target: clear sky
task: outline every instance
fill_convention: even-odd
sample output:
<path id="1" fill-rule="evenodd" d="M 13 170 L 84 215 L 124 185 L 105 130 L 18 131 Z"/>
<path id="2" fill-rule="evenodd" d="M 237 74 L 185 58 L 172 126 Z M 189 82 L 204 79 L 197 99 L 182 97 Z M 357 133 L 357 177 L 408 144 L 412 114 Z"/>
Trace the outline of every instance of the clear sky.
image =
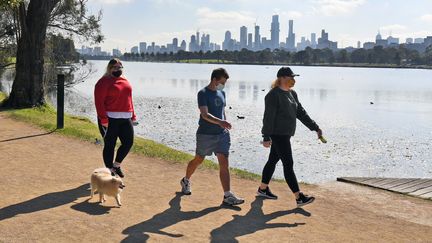
<path id="1" fill-rule="evenodd" d="M 240 27 L 244 25 L 248 28 L 248 32 L 252 34 L 255 22 L 261 27 L 261 36 L 270 39 L 270 28 L 272 15 L 279 14 L 280 29 L 280 41 L 284 43 L 288 30 L 288 20 L 293 18 L 297 44 L 303 35 L 310 39 L 310 33 L 315 32 L 319 38 L 322 29 L 329 33 L 329 40 L 338 41 L 338 47 L 356 46 L 358 42 L 373 41 L 379 29 L 384 39 L 388 36 L 399 37 L 401 42 L 405 42 L 406 37 L 424 37 L 432 35 L 432 0 L 89 0 L 88 5 L 91 12 L 96 13 L 99 9 L 103 10 L 102 31 L 106 38 L 101 45 L 103 50 L 111 51 L 112 48 L 119 48 L 122 52 L 129 51 L 131 47 L 141 42 L 155 42 L 159 45 L 164 45 L 171 42 L 174 37 L 179 38 L 179 43 L 184 39 L 189 44 L 190 36 L 198 30 L 202 33 L 210 34 L 210 41 L 221 44 L 226 30 L 231 30 L 233 38 L 239 40 Z"/>

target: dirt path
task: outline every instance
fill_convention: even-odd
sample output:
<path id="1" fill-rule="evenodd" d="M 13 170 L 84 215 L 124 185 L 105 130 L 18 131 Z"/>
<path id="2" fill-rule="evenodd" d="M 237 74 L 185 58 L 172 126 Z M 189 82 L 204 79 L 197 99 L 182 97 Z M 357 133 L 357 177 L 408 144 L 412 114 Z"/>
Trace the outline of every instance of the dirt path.
<path id="1" fill-rule="evenodd" d="M 294 200 L 284 183 L 272 183 L 272 190 L 280 196 L 277 201 L 254 198 L 258 182 L 236 178 L 232 178 L 232 189 L 246 199 L 246 203 L 237 208 L 220 207 L 222 194 L 217 171 L 199 169 L 193 177 L 193 193 L 190 197 L 179 194 L 179 180 L 183 175 L 186 166 L 130 154 L 124 164 L 126 187 L 122 195 L 123 206 L 116 209 L 114 199 L 109 198 L 105 206 L 98 205 L 94 200 L 89 201 L 88 185 L 90 174 L 94 169 L 102 166 L 101 146 L 46 132 L 27 124 L 10 119 L 0 112 L 0 161 L 2 167 L 0 209 L 0 242 L 141 242 L 148 241 L 227 242 L 330 242 L 432 242 L 432 202 L 367 188 L 335 182 L 311 186 L 303 186 L 303 190 L 316 196 L 318 200 L 302 209 L 295 209 Z"/>

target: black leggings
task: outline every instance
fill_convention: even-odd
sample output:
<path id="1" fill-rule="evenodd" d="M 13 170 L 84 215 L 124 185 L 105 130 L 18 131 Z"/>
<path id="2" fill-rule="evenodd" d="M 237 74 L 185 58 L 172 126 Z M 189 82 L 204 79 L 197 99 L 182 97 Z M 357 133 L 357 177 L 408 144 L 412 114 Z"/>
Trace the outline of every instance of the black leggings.
<path id="1" fill-rule="evenodd" d="M 264 167 L 262 174 L 262 183 L 269 184 L 275 170 L 276 165 L 279 160 L 282 160 L 285 180 L 293 193 L 299 192 L 300 191 L 296 177 L 293 168 L 293 162 L 292 151 L 290 141 L 290 136 L 271 136 L 272 142 L 271 148 L 268 161 Z"/>
<path id="2" fill-rule="evenodd" d="M 113 168 L 113 161 L 116 143 L 118 138 L 120 139 L 121 143 L 120 147 L 118 148 L 115 160 L 116 162 L 121 163 L 127 155 L 131 148 L 133 144 L 134 136 L 134 132 L 132 123 L 131 119 L 119 119 L 109 118 L 108 128 L 103 127 L 98 119 L 98 124 L 99 130 L 101 134 L 104 139 L 103 158 L 106 168 Z"/>

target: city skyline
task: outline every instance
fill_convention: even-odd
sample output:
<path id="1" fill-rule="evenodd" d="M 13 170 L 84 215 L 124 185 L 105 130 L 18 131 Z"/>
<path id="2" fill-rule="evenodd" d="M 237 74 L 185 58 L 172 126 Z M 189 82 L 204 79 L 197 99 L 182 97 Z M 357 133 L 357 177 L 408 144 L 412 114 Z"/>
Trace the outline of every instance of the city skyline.
<path id="1" fill-rule="evenodd" d="M 424 52 L 428 46 L 432 44 L 432 36 L 427 36 L 424 38 L 408 38 L 404 41 L 397 37 L 393 36 L 382 37 L 380 30 L 376 35 L 374 40 L 362 43 L 358 41 L 356 46 L 338 48 L 338 43 L 329 39 L 329 33 L 322 29 L 319 37 L 314 33 L 310 33 L 310 38 L 302 36 L 299 42 L 296 42 L 296 34 L 294 30 L 294 21 L 289 19 L 289 25 L 288 34 L 283 42 L 279 34 L 280 30 L 279 15 L 272 15 L 270 39 L 261 36 L 260 31 L 260 26 L 255 25 L 253 32 L 249 33 L 247 27 L 241 25 L 239 40 L 235 38 L 228 29 L 225 33 L 224 40 L 221 45 L 210 41 L 210 35 L 197 31 L 195 35 L 191 35 L 189 43 L 182 39 L 179 45 L 179 39 L 175 36 L 170 43 L 162 44 L 153 42 L 149 43 L 142 41 L 137 45 L 123 52 L 117 48 L 112 49 L 112 52 L 104 50 L 99 46 L 93 48 L 84 46 L 77 50 L 81 54 L 94 56 L 120 56 L 124 53 L 140 54 L 141 53 L 175 53 L 179 51 L 202 52 L 223 50 L 232 51 L 239 51 L 243 49 L 247 49 L 253 51 L 260 51 L 266 49 L 274 50 L 277 49 L 289 51 L 300 51 L 310 47 L 314 49 L 323 49 L 327 48 L 334 51 L 341 49 L 345 49 L 352 51 L 358 48 L 371 49 L 377 46 L 388 47 L 392 46 L 395 47 L 401 44 L 405 44 L 408 49 L 416 50 L 420 52 Z"/>
<path id="2" fill-rule="evenodd" d="M 285 38 L 288 36 L 289 20 L 294 20 L 295 24 L 296 44 L 303 36 L 311 40 L 310 33 L 316 33 L 317 38 L 323 28 L 330 34 L 330 39 L 337 42 L 339 47 L 357 46 L 358 40 L 362 43 L 372 41 L 379 30 L 383 36 L 393 35 L 400 38 L 402 43 L 407 38 L 424 38 L 432 33 L 432 2 L 416 0 L 409 3 L 401 1 L 384 1 L 348 0 L 270 1 L 263 5 L 256 1 L 234 0 L 230 1 L 220 0 L 203 1 L 153 0 L 140 1 L 128 0 L 97 0 L 89 2 L 89 6 L 92 11 L 96 11 L 103 7 L 104 15 L 102 22 L 102 30 L 107 39 L 100 45 L 103 49 L 110 50 L 114 48 L 129 52 L 131 47 L 143 41 L 149 43 L 153 42 L 163 45 L 171 42 L 174 37 L 188 42 L 191 35 L 197 32 L 209 34 L 213 43 L 222 44 L 226 30 L 230 31 L 234 39 L 240 42 L 240 27 L 244 25 L 255 40 L 254 31 L 255 23 L 260 26 L 260 32 L 261 36 L 271 40 L 271 24 L 273 15 L 279 15 L 280 33 L 280 42 L 286 42 Z M 280 6 L 288 6 L 289 11 L 285 10 Z"/>

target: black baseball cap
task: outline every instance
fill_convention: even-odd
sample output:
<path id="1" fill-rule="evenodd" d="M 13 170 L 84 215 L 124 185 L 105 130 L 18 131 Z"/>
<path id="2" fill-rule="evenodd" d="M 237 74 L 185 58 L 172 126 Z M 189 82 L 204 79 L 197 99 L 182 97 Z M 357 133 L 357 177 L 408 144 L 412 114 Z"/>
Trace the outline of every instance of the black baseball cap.
<path id="1" fill-rule="evenodd" d="M 283 67 L 279 69 L 277 73 L 277 77 L 280 78 L 278 77 L 283 77 L 290 76 L 288 77 L 301 76 L 298 74 L 294 74 L 292 70 L 288 67 Z"/>

